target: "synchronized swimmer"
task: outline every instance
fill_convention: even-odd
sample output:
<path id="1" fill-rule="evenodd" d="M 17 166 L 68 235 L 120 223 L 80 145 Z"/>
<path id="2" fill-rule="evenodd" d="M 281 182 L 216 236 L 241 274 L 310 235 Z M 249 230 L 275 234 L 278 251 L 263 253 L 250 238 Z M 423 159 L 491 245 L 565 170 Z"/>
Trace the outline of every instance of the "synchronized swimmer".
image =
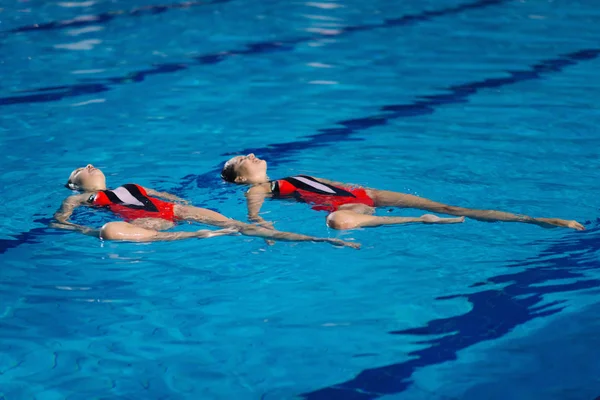
<path id="1" fill-rule="evenodd" d="M 409 223 L 456 223 L 464 221 L 464 217 L 487 222 L 517 222 L 537 225 L 544 228 L 565 227 L 584 231 L 583 225 L 576 221 L 553 218 L 536 218 L 499 211 L 472 209 L 448 205 L 413 195 L 361 187 L 310 176 L 300 175 L 271 181 L 267 175 L 267 162 L 258 158 L 253 154 L 234 157 L 227 161 L 222 169 L 221 176 L 224 180 L 232 183 L 250 185 L 246 195 L 249 219 L 265 227 L 273 228 L 273 224 L 260 217 L 260 210 L 266 197 L 291 199 L 312 204 L 314 209 L 328 211 L 327 224 L 334 229 L 347 229 Z M 428 214 L 417 217 L 382 217 L 373 215 L 376 207 L 412 208 L 461 217 L 459 218 L 441 218 Z"/>
<path id="2" fill-rule="evenodd" d="M 54 215 L 56 222 L 50 226 L 57 228 L 72 230 L 107 240 L 117 240 L 142 242 L 153 241 L 168 241 L 192 238 L 208 238 L 217 236 L 241 234 L 273 240 L 307 242 L 325 242 L 333 245 L 360 248 L 359 244 L 335 239 L 315 237 L 287 232 L 278 231 L 230 219 L 221 214 L 207 209 L 186 205 L 186 201 L 172 194 L 157 191 L 134 184 L 126 184 L 111 190 L 107 189 L 105 174 L 99 169 L 90 164 L 85 167 L 76 169 L 70 175 L 66 185 L 69 189 L 83 192 L 71 196 L 64 200 L 60 208 Z M 109 222 L 100 229 L 96 229 L 72 223 L 68 221 L 74 209 L 80 206 L 105 208 L 122 217 L 125 221 Z M 223 228 L 219 230 L 201 230 L 194 232 L 160 232 L 172 228 L 178 221 L 191 221 Z"/>
<path id="3" fill-rule="evenodd" d="M 56 228 L 72 230 L 107 240 L 118 240 L 144 242 L 151 241 L 168 241 L 192 238 L 204 238 L 239 234 L 264 238 L 269 242 L 273 240 L 307 242 L 325 242 L 333 245 L 359 248 L 360 244 L 329 238 L 320 238 L 275 230 L 273 224 L 261 217 L 260 211 L 266 197 L 294 200 L 311 204 L 313 209 L 327 211 L 327 226 L 339 230 L 411 223 L 440 224 L 464 223 L 464 217 L 487 222 L 517 222 L 537 225 L 544 228 L 565 227 L 580 230 L 586 229 L 578 221 L 553 218 L 537 218 L 500 211 L 471 209 L 444 204 L 413 195 L 352 185 L 304 175 L 298 175 L 276 180 L 269 180 L 266 161 L 250 155 L 234 157 L 226 162 L 221 172 L 221 178 L 231 183 L 251 185 L 246 194 L 249 220 L 257 224 L 250 224 L 228 218 L 218 212 L 188 205 L 187 201 L 169 193 L 156 191 L 133 183 L 125 184 L 114 189 L 107 189 L 105 176 L 102 171 L 90 164 L 71 173 L 66 186 L 70 189 L 81 193 L 69 196 L 54 215 L 55 222 L 50 225 Z M 105 208 L 120 216 L 124 221 L 110 222 L 97 229 L 68 222 L 74 209 L 81 206 Z M 425 214 L 419 217 L 384 217 L 373 215 L 377 207 L 413 208 L 455 216 L 451 218 L 443 218 L 430 214 Z M 175 226 L 179 221 L 191 221 L 222 228 L 217 230 L 199 230 L 195 232 L 162 232 Z"/>

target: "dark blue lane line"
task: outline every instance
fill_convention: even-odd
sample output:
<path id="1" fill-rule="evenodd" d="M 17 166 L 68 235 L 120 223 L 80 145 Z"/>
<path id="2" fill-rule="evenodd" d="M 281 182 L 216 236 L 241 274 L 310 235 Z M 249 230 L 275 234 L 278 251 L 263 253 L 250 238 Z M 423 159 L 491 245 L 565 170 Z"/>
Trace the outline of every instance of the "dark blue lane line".
<path id="1" fill-rule="evenodd" d="M 199 65 L 213 65 L 232 57 L 291 51 L 295 49 L 295 45 L 320 39 L 330 37 L 330 35 L 322 34 L 315 34 L 276 41 L 267 41 L 251 43 L 242 48 L 194 57 L 191 62 L 155 64 L 150 68 L 133 72 L 126 75 L 101 79 L 83 79 L 77 84 L 54 87 L 39 88 L 26 91 L 34 94 L 10 96 L 0 98 L 0 106 L 31 103 L 50 102 L 72 97 L 94 94 L 107 91 L 113 87 L 119 85 L 142 82 L 149 76 L 163 74 L 168 74 Z M 385 20 L 383 23 L 352 26 L 340 29 L 340 33 L 335 37 L 352 33 L 384 28 L 389 28 L 429 21 L 437 17 L 447 16 L 460 13 L 465 11 L 483 8 L 507 2 L 511 0 L 480 0 L 475 2 L 433 11 L 428 11 Z"/>
<path id="2" fill-rule="evenodd" d="M 338 29 L 340 32 L 334 36 L 337 38 L 353 33 L 385 28 L 390 28 L 428 21 L 434 18 L 456 14 L 466 11 L 506 3 L 511 0 L 480 0 L 474 2 L 432 11 L 425 11 L 415 14 L 409 14 L 401 17 L 388 19 L 381 23 L 377 23 L 344 27 Z M 213 54 L 206 55 L 197 57 L 197 60 L 206 64 L 214 64 L 222 61 L 229 57 L 241 55 L 249 55 L 258 53 L 291 50 L 295 45 L 332 36 L 328 34 L 317 34 L 308 36 L 286 39 L 276 42 L 259 42 L 247 45 L 245 49 L 234 50 Z"/>
<path id="3" fill-rule="evenodd" d="M 505 71 L 509 76 L 502 78 L 490 78 L 447 87 L 440 90 L 447 93 L 419 97 L 413 102 L 406 104 L 388 105 L 381 107 L 382 113 L 365 117 L 340 121 L 335 124 L 342 127 L 323 129 L 303 140 L 273 144 L 259 148 L 249 148 L 233 153 L 225 153 L 224 156 L 253 152 L 265 157 L 273 163 L 287 157 L 292 153 L 323 146 L 343 140 L 348 140 L 350 136 L 358 132 L 374 127 L 386 125 L 389 121 L 397 119 L 432 114 L 441 106 L 468 102 L 469 97 L 484 89 L 494 89 L 523 82 L 542 79 L 549 74 L 562 72 L 566 67 L 577 65 L 581 62 L 593 60 L 600 56 L 600 49 L 586 49 L 573 52 L 551 59 L 543 60 L 525 69 Z"/>
<path id="4" fill-rule="evenodd" d="M 527 81 L 543 79 L 550 74 L 562 72 L 566 67 L 573 66 L 586 61 L 594 60 L 600 56 L 600 49 L 583 49 L 550 59 L 544 60 L 524 69 L 506 71 L 508 76 L 504 78 L 490 78 L 442 88 L 443 94 L 417 97 L 415 101 L 405 104 L 388 105 L 381 107 L 382 112 L 378 114 L 360 118 L 340 121 L 335 123 L 338 127 L 320 129 L 314 134 L 295 141 L 270 144 L 264 147 L 248 148 L 233 152 L 224 153 L 223 157 L 241 154 L 254 153 L 268 160 L 270 166 L 275 166 L 291 159 L 294 155 L 305 151 L 328 146 L 344 141 L 360 141 L 365 139 L 353 137 L 355 134 L 373 127 L 386 125 L 389 121 L 397 119 L 432 114 L 440 107 L 453 104 L 465 103 L 469 101 L 469 97 L 476 94 L 481 90 L 498 88 Z M 199 188 L 215 188 L 219 184 L 217 179 L 222 163 L 212 170 L 200 175 L 187 175 L 175 189 L 181 195 L 194 181 Z"/>
<path id="5" fill-rule="evenodd" d="M 154 15 L 161 14 L 168 11 L 178 9 L 185 9 L 198 6 L 230 2 L 232 0 L 209 0 L 207 1 L 194 1 L 161 5 L 153 5 L 136 8 L 128 11 L 119 10 L 117 11 L 110 11 L 86 17 L 85 19 L 74 19 L 54 21 L 38 24 L 29 25 L 0 32 L 1 33 L 22 33 L 29 32 L 58 30 L 70 28 L 76 28 L 107 23 L 116 18 L 125 17 L 138 17 L 148 15 Z"/>
<path id="6" fill-rule="evenodd" d="M 480 342 L 499 338 L 518 326 L 539 317 L 554 314 L 562 309 L 560 304 L 539 306 L 544 294 L 573 291 L 600 286 L 600 280 L 584 278 L 583 271 L 600 267 L 597 262 L 590 261 L 586 256 L 600 249 L 599 228 L 594 228 L 584 233 L 571 233 L 563 242 L 553 245 L 537 259 L 515 264 L 522 267 L 531 267 L 522 272 L 498 276 L 488 280 L 489 284 L 512 283 L 501 290 L 491 289 L 471 294 L 461 295 L 473 304 L 473 309 L 464 315 L 431 321 L 424 327 L 392 333 L 427 336 L 447 333 L 445 337 L 419 342 L 430 345 L 424 349 L 411 353 L 414 358 L 406 362 L 365 370 L 349 381 L 304 394 L 304 398 L 313 400 L 330 399 L 372 399 L 406 390 L 411 383 L 410 378 L 416 369 L 456 359 L 458 351 Z M 440 106 L 466 102 L 470 96 L 484 89 L 497 88 L 520 82 L 541 79 L 547 74 L 560 72 L 566 67 L 598 58 L 600 49 L 585 49 L 537 63 L 525 70 L 508 71 L 509 76 L 504 78 L 492 78 L 448 87 L 445 94 L 425 96 L 410 104 L 389 105 L 381 108 L 386 114 L 342 121 L 336 135 L 348 136 L 358 131 L 385 124 L 392 119 L 431 114 Z M 268 153 L 267 160 L 278 154 L 280 158 L 290 156 L 284 149 L 287 145 L 279 143 L 277 151 L 272 153 L 272 147 L 257 149 L 247 149 L 243 152 L 252 151 L 259 154 Z M 554 279 L 582 278 L 575 283 L 538 287 L 534 286 Z M 321 137 L 333 142 L 338 140 L 329 137 L 326 131 L 312 137 Z M 292 143 L 291 152 L 311 142 L 307 141 L 300 145 Z M 550 267 L 542 262 L 546 256 L 553 256 Z"/>
<path id="7" fill-rule="evenodd" d="M 600 264 L 591 257 L 600 250 L 600 218 L 594 227 L 586 232 L 574 232 L 564 236 L 563 241 L 549 247 L 535 259 L 513 264 L 514 267 L 526 268 L 518 272 L 500 275 L 489 279 L 483 283 L 474 283 L 470 288 L 483 287 L 482 291 L 436 298 L 441 301 L 458 297 L 466 298 L 474 306 L 468 313 L 456 316 L 429 321 L 425 326 L 393 332 L 390 334 L 414 336 L 421 339 L 415 343 L 427 345 L 422 349 L 409 353 L 413 358 L 405 362 L 364 370 L 353 379 L 305 394 L 300 397 L 312 400 L 366 400 L 403 392 L 411 385 L 411 376 L 417 369 L 458 359 L 457 352 L 479 343 L 500 338 L 519 326 L 535 319 L 559 313 L 566 305 L 566 300 L 543 303 L 544 295 L 570 292 L 600 287 L 600 280 L 587 277 L 586 271 L 599 270 Z M 563 279 L 576 280 L 571 283 L 560 283 Z M 445 335 L 436 339 L 431 337 Z"/>

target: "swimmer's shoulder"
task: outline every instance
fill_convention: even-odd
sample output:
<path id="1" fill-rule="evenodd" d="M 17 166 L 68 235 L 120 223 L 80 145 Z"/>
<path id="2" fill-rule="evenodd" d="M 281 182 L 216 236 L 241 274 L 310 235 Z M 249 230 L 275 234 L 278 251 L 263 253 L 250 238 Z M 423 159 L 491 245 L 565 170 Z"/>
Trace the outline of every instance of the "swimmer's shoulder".
<path id="1" fill-rule="evenodd" d="M 264 183 L 256 184 L 250 187 L 246 193 L 248 195 L 255 195 L 262 194 L 264 195 L 272 193 L 271 182 L 266 182 Z"/>
<path id="2" fill-rule="evenodd" d="M 75 205 L 79 205 L 89 203 L 89 198 L 93 199 L 95 196 L 97 192 L 87 192 L 83 193 L 75 194 L 71 195 L 65 199 L 65 203 L 67 203 Z"/>

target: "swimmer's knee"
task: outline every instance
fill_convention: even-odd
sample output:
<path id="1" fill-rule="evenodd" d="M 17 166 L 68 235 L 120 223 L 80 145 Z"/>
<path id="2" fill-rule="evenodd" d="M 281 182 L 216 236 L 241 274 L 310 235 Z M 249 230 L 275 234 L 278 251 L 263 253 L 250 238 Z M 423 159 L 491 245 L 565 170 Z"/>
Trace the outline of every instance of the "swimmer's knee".
<path id="1" fill-rule="evenodd" d="M 106 240 L 118 240 L 123 234 L 128 224 L 125 222 L 109 222 L 102 226 L 100 230 L 100 238 Z"/>
<path id="2" fill-rule="evenodd" d="M 327 224 L 330 228 L 340 230 L 345 230 L 355 228 L 358 226 L 358 222 L 353 214 L 354 213 L 343 211 L 337 211 L 328 215 L 327 220 Z"/>
<path id="3" fill-rule="evenodd" d="M 104 225 L 100 230 L 100 238 L 104 240 L 115 240 L 126 241 L 143 242 L 153 240 L 159 233 L 158 231 L 139 227 L 126 222 L 111 222 Z"/>
<path id="4" fill-rule="evenodd" d="M 118 234 L 122 231 L 122 222 L 109 222 L 105 224 L 100 229 L 100 238 L 106 240 L 113 240 L 117 239 Z"/>

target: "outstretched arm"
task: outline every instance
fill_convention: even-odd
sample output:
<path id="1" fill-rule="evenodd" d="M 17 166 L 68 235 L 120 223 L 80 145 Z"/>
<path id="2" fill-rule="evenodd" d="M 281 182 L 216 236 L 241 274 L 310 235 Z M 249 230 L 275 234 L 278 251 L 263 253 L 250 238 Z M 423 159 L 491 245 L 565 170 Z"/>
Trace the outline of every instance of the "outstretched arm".
<path id="1" fill-rule="evenodd" d="M 323 238 L 319 238 L 306 235 L 280 231 L 273 229 L 263 228 L 265 227 L 245 223 L 240 221 L 229 219 L 216 219 L 199 217 L 195 219 L 193 215 L 188 215 L 188 218 L 206 224 L 226 228 L 233 228 L 243 235 L 248 236 L 260 237 L 266 239 L 285 241 L 304 242 L 308 241 L 313 242 L 325 242 L 334 245 L 351 247 L 356 249 L 360 249 L 360 244 L 356 243 L 348 242 L 337 239 Z"/>
<path id="2" fill-rule="evenodd" d="M 221 214 L 210 210 L 191 206 L 179 206 L 175 209 L 177 217 L 183 220 L 195 221 L 204 224 L 226 228 L 232 228 L 237 229 L 242 235 L 261 237 L 267 239 L 290 241 L 306 241 L 325 242 L 336 245 L 341 245 L 356 248 L 361 246 L 355 243 L 345 242 L 337 239 L 319 238 L 298 234 L 286 232 L 281 232 L 273 229 L 269 229 L 259 226 L 227 218 Z"/>
<path id="3" fill-rule="evenodd" d="M 64 200 L 59 209 L 54 215 L 54 219 L 58 222 L 52 222 L 49 226 L 53 228 L 77 231 L 84 234 L 97 237 L 99 234 L 99 230 L 69 222 L 68 220 L 72 214 L 74 209 L 86 203 L 86 201 L 90 195 L 88 192 L 83 194 L 75 195 L 71 196 Z"/>
<path id="4" fill-rule="evenodd" d="M 356 243 L 343 241 L 338 239 L 320 238 L 299 234 L 278 231 L 273 229 L 269 229 L 254 225 L 248 224 L 232 220 L 227 221 L 212 221 L 210 224 L 227 227 L 224 229 L 213 231 L 184 232 L 168 233 L 158 232 L 154 240 L 176 240 L 189 237 L 211 237 L 216 236 L 237 234 L 237 232 L 247 236 L 261 237 L 266 239 L 270 239 L 283 241 L 304 242 L 308 241 L 313 242 L 323 242 L 338 246 L 344 246 L 356 249 L 360 249 L 360 244 Z M 174 235 L 172 238 L 168 235 Z M 201 234 L 198 236 L 194 235 Z"/>
<path id="5" fill-rule="evenodd" d="M 147 193 L 148 195 L 162 198 L 166 200 L 177 202 L 184 204 L 189 204 L 189 201 L 188 201 L 177 196 L 169 193 L 167 192 L 160 192 L 153 189 L 148 188 L 144 187 L 144 189 Z"/>
<path id="6" fill-rule="evenodd" d="M 96 237 L 100 237 L 100 230 L 80 225 L 69 223 L 60 223 L 54 222 L 49 224 L 49 227 L 57 229 L 70 230 L 79 232 L 85 235 Z"/>
<path id="7" fill-rule="evenodd" d="M 254 236 L 269 239 L 283 241 L 306 242 L 306 241 L 315 242 L 323 242 L 338 246 L 342 246 L 351 247 L 356 249 L 360 249 L 360 244 L 356 243 L 348 242 L 337 239 L 323 238 L 319 238 L 305 235 L 279 231 L 273 229 L 269 229 L 258 226 L 247 224 L 239 223 L 235 225 L 241 234 L 248 236 Z"/>
<path id="8" fill-rule="evenodd" d="M 272 222 L 267 221 L 259 215 L 260 210 L 264 202 L 265 197 L 270 193 L 270 188 L 268 184 L 262 184 L 251 187 L 246 194 L 248 213 L 248 217 L 250 221 L 258 223 L 261 226 L 270 229 L 274 229 Z"/>
<path id="9" fill-rule="evenodd" d="M 533 224 L 546 228 L 561 227 L 566 227 L 578 230 L 584 230 L 584 226 L 576 221 L 565 220 L 554 218 L 535 218 L 524 215 L 518 215 L 506 212 L 491 210 L 481 210 L 452 206 L 416 196 L 387 191 L 375 191 L 377 206 L 390 207 L 390 206 L 411 208 L 415 208 L 440 213 L 458 216 L 463 216 L 480 221 L 491 222 L 501 221 L 508 222 L 517 222 Z"/>

